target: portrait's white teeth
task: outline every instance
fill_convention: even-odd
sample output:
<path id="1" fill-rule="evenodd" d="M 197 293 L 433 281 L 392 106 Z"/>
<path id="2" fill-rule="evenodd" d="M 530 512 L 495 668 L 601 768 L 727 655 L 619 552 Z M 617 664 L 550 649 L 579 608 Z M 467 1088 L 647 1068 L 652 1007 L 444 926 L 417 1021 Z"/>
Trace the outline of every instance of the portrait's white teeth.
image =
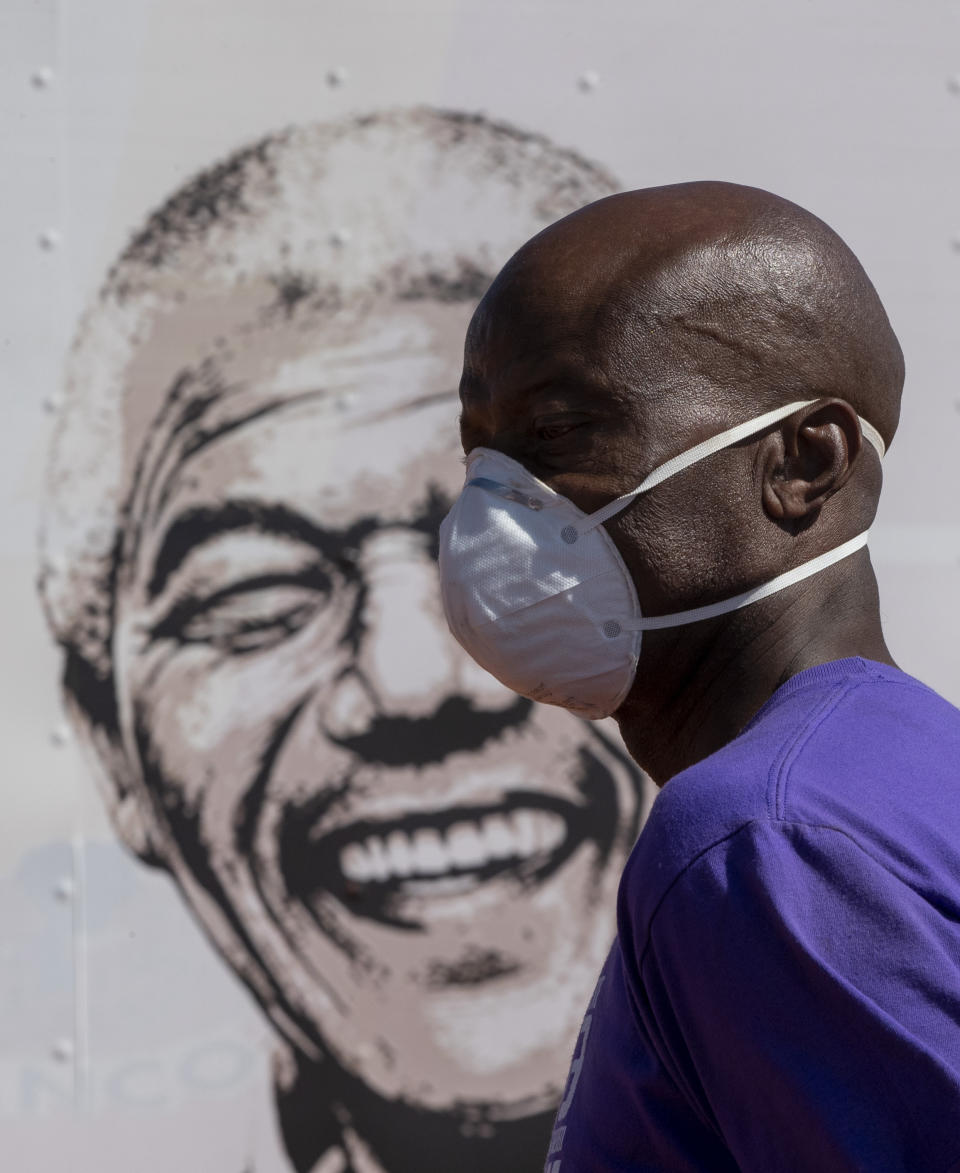
<path id="1" fill-rule="evenodd" d="M 566 824 L 561 816 L 544 812 L 537 816 L 537 826 L 538 850 L 542 852 L 550 852 L 560 845 L 566 834 Z"/>
<path id="2" fill-rule="evenodd" d="M 489 856 L 493 859 L 500 859 L 507 858 L 516 854 L 516 842 L 506 819 L 501 815 L 492 815 L 482 819 L 481 826 L 484 845 Z"/>
<path id="3" fill-rule="evenodd" d="M 369 882 L 373 877 L 373 870 L 371 861 L 367 852 L 360 844 L 350 842 L 340 853 L 340 866 L 344 876 L 351 881 L 361 883 Z"/>
<path id="4" fill-rule="evenodd" d="M 340 852 L 340 868 L 346 880 L 362 883 L 425 879 L 438 891 L 435 878 L 451 872 L 449 879 L 474 881 L 455 873 L 480 870 L 495 861 L 511 859 L 523 860 L 553 852 L 566 838 L 566 822 L 559 814 L 525 809 L 505 815 L 491 814 L 478 821 L 464 820 L 451 825 L 443 835 L 434 828 L 422 828 L 411 835 L 397 828 L 386 836 L 371 835 L 362 841 L 348 844 Z"/>
<path id="5" fill-rule="evenodd" d="M 454 825 L 448 832 L 445 838 L 447 850 L 455 867 L 462 868 L 473 868 L 482 866 L 488 862 L 488 855 L 478 827 L 472 823 L 462 822 Z"/>
<path id="6" fill-rule="evenodd" d="M 531 810 L 520 810 L 512 813 L 510 817 L 510 824 L 518 854 L 525 858 L 533 854 L 537 849 L 537 815 Z"/>
<path id="7" fill-rule="evenodd" d="M 390 877 L 391 871 L 387 853 L 382 838 L 373 835 L 364 842 L 368 852 L 371 863 L 374 880 L 385 881 Z"/>
<path id="8" fill-rule="evenodd" d="M 427 828 L 417 831 L 413 838 L 413 871 L 419 875 L 438 875 L 449 870 L 451 859 L 444 847 L 439 833 L 435 829 Z"/>
<path id="9" fill-rule="evenodd" d="M 408 836 L 403 832 L 398 830 L 391 833 L 386 839 L 387 859 L 390 871 L 393 875 L 401 878 L 411 875 L 414 871 L 414 861 L 411 842 Z"/>

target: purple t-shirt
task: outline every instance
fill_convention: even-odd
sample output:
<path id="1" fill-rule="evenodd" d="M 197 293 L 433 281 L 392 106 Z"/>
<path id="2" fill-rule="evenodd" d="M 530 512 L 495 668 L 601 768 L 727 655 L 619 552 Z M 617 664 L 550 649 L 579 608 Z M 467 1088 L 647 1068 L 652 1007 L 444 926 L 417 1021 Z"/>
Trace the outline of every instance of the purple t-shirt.
<path id="1" fill-rule="evenodd" d="M 546 1163 L 547 1173 L 727 1173 L 832 1173 L 838 1171 L 941 1173 L 960 1169 L 960 712 L 916 680 L 889 666 L 848 658 L 801 672 L 778 690 L 735 741 L 666 783 L 629 860 L 619 890 L 618 933 L 584 1020 Z"/>

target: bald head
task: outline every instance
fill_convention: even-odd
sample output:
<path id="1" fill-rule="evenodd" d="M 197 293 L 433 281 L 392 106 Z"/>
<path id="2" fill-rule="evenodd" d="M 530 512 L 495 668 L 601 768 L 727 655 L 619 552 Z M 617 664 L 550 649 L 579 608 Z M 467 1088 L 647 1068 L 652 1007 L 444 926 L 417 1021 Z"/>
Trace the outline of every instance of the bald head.
<path id="1" fill-rule="evenodd" d="M 839 396 L 878 428 L 888 445 L 896 429 L 904 374 L 902 352 L 875 289 L 854 254 L 828 225 L 793 203 L 758 189 L 720 182 L 697 182 L 623 193 L 597 201 L 549 226 L 520 249 L 504 267 L 479 307 L 468 341 L 468 374 L 473 342 L 489 343 L 494 335 L 524 335 L 523 348 L 563 345 L 604 364 L 607 372 L 639 387 L 646 396 L 674 401 L 679 393 L 695 411 L 699 403 L 743 405 L 742 419 L 757 410 L 802 398 Z"/>

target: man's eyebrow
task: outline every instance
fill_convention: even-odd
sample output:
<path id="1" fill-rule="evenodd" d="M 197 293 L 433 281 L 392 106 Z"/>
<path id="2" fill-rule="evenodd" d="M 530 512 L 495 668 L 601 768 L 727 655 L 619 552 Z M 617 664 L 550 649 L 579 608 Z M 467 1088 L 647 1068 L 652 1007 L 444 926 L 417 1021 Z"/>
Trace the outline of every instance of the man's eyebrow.
<path id="1" fill-rule="evenodd" d="M 535 400 L 539 396 L 554 394 L 558 396 L 582 396 L 589 393 L 594 387 L 594 381 L 577 370 L 559 366 L 557 370 L 527 382 L 519 380 L 509 387 L 509 394 L 514 401 L 522 402 Z M 482 403 L 490 398 L 490 391 L 488 386 L 479 380 L 475 381 L 465 378 L 461 380 L 459 391 L 461 403 L 464 407 Z"/>
<path id="2" fill-rule="evenodd" d="M 195 507 L 182 512 L 168 528 L 155 561 L 147 589 L 151 601 L 161 592 L 170 578 L 192 550 L 220 535 L 245 530 L 297 540 L 320 549 L 326 557 L 335 558 L 344 551 L 356 546 L 371 532 L 384 524 L 373 517 L 362 518 L 346 529 L 332 530 L 318 526 L 303 515 L 283 504 L 268 505 L 252 501 L 232 500 L 213 506 Z"/>

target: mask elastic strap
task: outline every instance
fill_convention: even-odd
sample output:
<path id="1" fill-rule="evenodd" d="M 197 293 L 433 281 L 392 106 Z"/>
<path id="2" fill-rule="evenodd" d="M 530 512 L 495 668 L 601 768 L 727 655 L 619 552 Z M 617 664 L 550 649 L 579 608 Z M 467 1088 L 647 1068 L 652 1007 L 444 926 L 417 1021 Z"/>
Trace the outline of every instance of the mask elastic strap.
<path id="1" fill-rule="evenodd" d="M 818 400 L 809 400 L 790 403 L 724 431 L 698 444 L 654 469 L 637 488 L 615 499 L 575 526 L 576 535 L 589 532 L 625 508 L 636 498 L 683 470 L 717 452 L 759 432 Z M 882 459 L 885 453 L 885 445 L 879 433 L 868 421 L 858 416 L 864 438 L 873 445 Z M 576 540 L 573 527 L 567 526 L 563 535 L 565 541 Z"/>
<path id="2" fill-rule="evenodd" d="M 660 616 L 642 617 L 633 621 L 618 621 L 622 630 L 633 631 L 642 631 L 663 629 L 690 624 L 737 610 L 768 597 L 812 576 L 847 557 L 866 546 L 869 532 L 864 532 L 835 548 L 802 564 L 762 585 L 722 601 L 702 607 Z"/>

